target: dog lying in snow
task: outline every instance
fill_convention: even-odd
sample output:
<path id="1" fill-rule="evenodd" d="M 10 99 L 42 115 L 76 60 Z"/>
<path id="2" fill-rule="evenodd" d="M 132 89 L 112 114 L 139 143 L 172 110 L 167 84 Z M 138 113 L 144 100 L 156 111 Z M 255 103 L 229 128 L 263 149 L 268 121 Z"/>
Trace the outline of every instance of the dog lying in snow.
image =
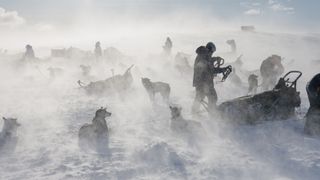
<path id="1" fill-rule="evenodd" d="M 142 83 L 145 88 L 147 91 L 149 95 L 151 101 L 154 102 L 156 93 L 160 93 L 160 94 L 164 100 L 164 101 L 168 102 L 169 101 L 170 91 L 170 85 L 168 83 L 160 82 L 150 82 L 152 81 L 148 78 L 141 78 Z"/>
<path id="2" fill-rule="evenodd" d="M 85 124 L 80 128 L 78 136 L 79 136 L 79 146 L 85 148 L 96 147 L 105 145 L 108 141 L 109 130 L 105 119 L 106 117 L 110 117 L 112 113 L 108 112 L 105 107 L 97 110 L 91 124 Z"/>
<path id="3" fill-rule="evenodd" d="M 87 65 L 81 65 L 79 66 L 81 69 L 83 77 L 84 76 L 89 76 L 91 72 L 91 66 Z"/>
<path id="4" fill-rule="evenodd" d="M 49 71 L 50 78 L 56 78 L 56 77 L 61 75 L 65 72 L 64 71 L 62 68 L 54 67 L 50 67 L 46 69 Z"/>
<path id="5" fill-rule="evenodd" d="M 18 138 L 17 135 L 17 129 L 20 125 L 17 121 L 17 119 L 11 118 L 7 118 L 3 117 L 4 122 L 2 130 L 0 133 L 0 151 L 12 152 L 14 150 L 17 143 Z"/>
<path id="6" fill-rule="evenodd" d="M 171 111 L 171 123 L 170 127 L 173 132 L 184 135 L 198 134 L 198 135 L 202 134 L 204 130 L 200 122 L 198 122 L 190 120 L 185 120 L 181 114 L 182 107 L 169 106 Z"/>
<path id="7" fill-rule="evenodd" d="M 85 90 L 88 95 L 110 95 L 116 93 L 122 93 L 130 89 L 133 82 L 133 77 L 130 70 L 134 66 L 132 65 L 126 70 L 124 74 L 120 75 L 115 75 L 111 77 L 104 80 L 97 81 L 93 82 L 91 82 L 87 85 L 86 85 L 79 80 L 78 83 L 81 88 Z"/>

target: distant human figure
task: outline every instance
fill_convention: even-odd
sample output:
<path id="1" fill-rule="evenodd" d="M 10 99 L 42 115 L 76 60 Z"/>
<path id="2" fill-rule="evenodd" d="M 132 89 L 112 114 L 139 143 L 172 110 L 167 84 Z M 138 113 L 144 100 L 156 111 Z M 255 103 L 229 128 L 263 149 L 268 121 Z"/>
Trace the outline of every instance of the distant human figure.
<path id="1" fill-rule="evenodd" d="M 170 38 L 171 37 L 167 37 L 165 44 L 163 47 L 164 52 L 166 55 L 170 55 L 171 53 L 171 49 L 172 51 L 173 44 Z"/>
<path id="2" fill-rule="evenodd" d="M 35 58 L 35 54 L 33 49 L 31 45 L 27 44 L 25 48 L 26 48 L 26 51 L 23 58 L 25 60 L 30 59 L 34 59 Z"/>
<path id="3" fill-rule="evenodd" d="M 102 50 L 100 42 L 98 42 L 100 41 L 96 42 L 94 52 L 96 59 L 100 59 L 102 56 Z"/>
<path id="4" fill-rule="evenodd" d="M 306 121 L 304 130 L 306 134 L 315 135 L 320 135 L 320 73 L 316 75 L 315 75 L 307 85 L 306 90 L 307 92 L 310 105 L 309 109 L 306 116 Z"/>
<path id="5" fill-rule="evenodd" d="M 277 80 L 284 71 L 284 68 L 281 62 L 281 57 L 277 55 L 272 55 L 262 62 L 261 66 L 260 67 L 260 71 L 262 78 L 262 89 L 266 91 L 267 90 L 271 90 L 276 85 L 277 81 Z"/>
<path id="6" fill-rule="evenodd" d="M 231 49 L 231 53 L 236 53 L 236 44 L 234 39 L 230 39 L 232 40 L 227 40 L 226 42 L 229 46 L 230 44 Z"/>

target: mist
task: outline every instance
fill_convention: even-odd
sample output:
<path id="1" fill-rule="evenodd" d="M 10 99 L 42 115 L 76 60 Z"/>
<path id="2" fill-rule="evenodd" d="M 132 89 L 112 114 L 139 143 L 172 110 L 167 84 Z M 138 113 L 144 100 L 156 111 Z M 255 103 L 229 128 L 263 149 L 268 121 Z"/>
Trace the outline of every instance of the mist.
<path id="1" fill-rule="evenodd" d="M 193 2 L 175 1 L 169 6 L 164 2 L 126 1 L 116 2 L 112 1 L 107 5 L 100 2 L 86 0 L 77 2 L 66 2 L 65 6 L 49 4 L 58 9 L 53 15 L 51 8 L 42 6 L 23 9 L 22 13 L 13 11 L 14 4 L 10 4 L 10 8 L 5 10 L 6 17 L 11 17 L 12 23 L 0 23 L 0 116 L 16 118 L 21 125 L 17 131 L 18 142 L 13 152 L 0 154 L 0 179 L 245 179 L 319 179 L 320 142 L 319 138 L 306 136 L 303 132 L 306 114 L 309 104 L 305 88 L 308 81 L 319 72 L 319 57 L 320 35 L 317 27 L 301 27 L 298 23 L 290 21 L 287 14 L 273 21 L 270 17 L 227 16 L 213 13 L 210 7 L 219 4 L 214 1 L 207 8 L 203 3 L 207 1 Z M 242 70 L 255 71 L 259 69 L 262 61 L 273 54 L 277 54 L 284 58 L 285 73 L 291 70 L 300 70 L 303 74 L 297 86 L 302 102 L 300 107 L 296 109 L 297 118 L 283 121 L 274 121 L 253 125 L 237 125 L 227 122 L 219 117 L 209 117 L 203 108 L 200 116 L 192 116 L 191 108 L 195 95 L 195 90 L 192 86 L 193 71 L 188 73 L 181 73 L 176 67 L 175 56 L 179 51 L 189 55 L 187 60 L 192 68 L 196 55 L 195 50 L 210 41 L 214 42 L 217 48 L 216 54 L 224 58 L 227 63 L 233 63 L 241 54 L 243 62 Z M 201 138 L 194 137 L 187 139 L 175 135 L 170 128 L 171 118 L 169 106 L 158 94 L 153 105 L 141 81 L 141 77 L 147 77 L 154 81 L 162 81 L 170 84 L 171 90 L 169 104 L 181 107 L 183 118 L 201 123 L 206 135 Z M 91 123 L 95 112 L 102 107 L 106 107 L 112 114 L 107 120 L 110 133 L 109 148 L 107 152 L 99 153 L 92 151 L 85 151 L 78 146 L 78 134 L 80 127 L 86 123 Z M 78 79 L 86 84 L 106 79 L 118 74 L 122 74 L 132 65 L 133 83 L 125 93 L 112 93 L 105 95 L 88 95 L 77 83 Z M 220 83 L 221 75 L 215 78 L 215 86 L 218 96 L 218 104 L 247 94 L 247 75 L 238 73 L 244 85 L 238 86 L 229 81 Z M 51 49 L 77 48 L 77 54 L 71 57 L 51 57 Z M 22 61 L 27 43 L 33 46 L 37 60 L 29 62 Z M 164 55 L 163 48 L 167 36 L 171 38 L 173 46 L 170 56 Z M 98 60 L 94 56 L 94 45 L 99 40 L 105 56 Z M 235 39 L 238 51 L 231 53 L 230 46 L 225 42 L 230 39 Z M 91 65 L 90 76 L 83 75 L 79 65 Z M 239 27 L 244 25 L 251 25 L 255 27 L 255 32 L 243 32 Z M 49 67 L 60 68 L 63 73 L 52 76 L 48 70 Z M 108 54 L 104 51 L 111 47 L 118 49 Z M 38 8 L 39 12 L 29 13 Z M 4 125 L 1 119 L 0 126 Z"/>

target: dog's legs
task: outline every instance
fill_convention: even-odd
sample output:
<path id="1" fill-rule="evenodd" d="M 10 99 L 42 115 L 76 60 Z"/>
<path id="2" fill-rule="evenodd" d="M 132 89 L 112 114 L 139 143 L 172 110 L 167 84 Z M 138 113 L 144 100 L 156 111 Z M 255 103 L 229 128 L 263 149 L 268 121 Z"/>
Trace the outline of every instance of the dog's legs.
<path id="1" fill-rule="evenodd" d="M 151 91 L 148 92 L 149 96 L 151 102 L 154 103 L 155 99 L 155 93 L 153 92 L 149 92 Z"/>
<path id="2" fill-rule="evenodd" d="M 169 103 L 170 95 L 170 91 L 168 92 L 169 91 L 165 92 L 162 92 L 161 95 L 164 101 L 168 104 Z"/>
<path id="3" fill-rule="evenodd" d="M 170 94 L 171 90 L 169 85 L 168 84 L 166 91 L 164 93 L 164 100 L 167 102 L 165 103 L 169 103 L 170 98 Z"/>

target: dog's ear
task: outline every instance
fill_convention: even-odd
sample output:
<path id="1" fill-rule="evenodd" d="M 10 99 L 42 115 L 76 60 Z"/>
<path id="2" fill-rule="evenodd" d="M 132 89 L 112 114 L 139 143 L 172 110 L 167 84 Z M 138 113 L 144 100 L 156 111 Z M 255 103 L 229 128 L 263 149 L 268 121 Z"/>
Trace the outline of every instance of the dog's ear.
<path id="1" fill-rule="evenodd" d="M 4 117 L 2 117 L 4 121 L 8 120 Z"/>

